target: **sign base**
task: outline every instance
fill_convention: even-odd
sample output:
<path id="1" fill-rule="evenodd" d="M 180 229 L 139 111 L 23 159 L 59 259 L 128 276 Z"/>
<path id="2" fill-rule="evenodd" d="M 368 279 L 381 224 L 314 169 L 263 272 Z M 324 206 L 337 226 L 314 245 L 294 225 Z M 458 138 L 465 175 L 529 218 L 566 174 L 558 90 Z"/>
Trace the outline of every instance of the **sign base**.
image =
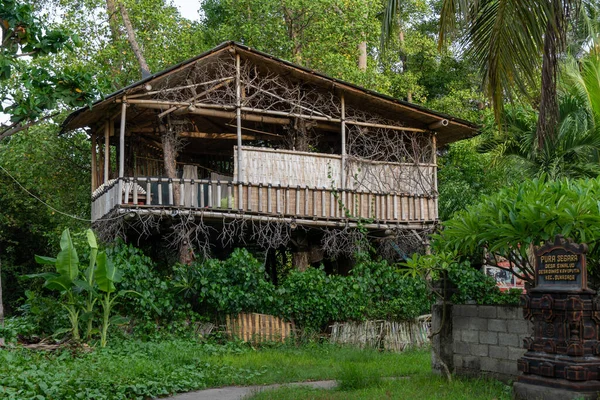
<path id="1" fill-rule="evenodd" d="M 598 398 L 598 392 L 594 391 L 572 390 L 562 389 L 546 386 L 549 384 L 555 383 L 557 379 L 545 379 L 549 382 L 541 382 L 537 384 L 533 384 L 521 382 L 515 382 L 513 385 L 513 398 L 517 400 L 579 400 L 581 399 L 590 400 Z"/>

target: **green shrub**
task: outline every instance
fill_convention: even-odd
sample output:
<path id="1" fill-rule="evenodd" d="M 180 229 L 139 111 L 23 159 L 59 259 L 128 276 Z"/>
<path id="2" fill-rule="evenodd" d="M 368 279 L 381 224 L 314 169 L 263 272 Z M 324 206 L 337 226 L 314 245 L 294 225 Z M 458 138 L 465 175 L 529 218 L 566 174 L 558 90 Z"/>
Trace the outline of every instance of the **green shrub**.
<path id="1" fill-rule="evenodd" d="M 423 314 L 430 312 L 431 302 L 425 282 L 420 277 L 406 277 L 404 273 L 394 266 L 389 264 L 384 260 L 380 261 L 364 260 L 357 264 L 351 272 L 350 278 L 354 287 L 358 286 L 363 293 L 368 303 L 365 310 L 365 317 L 373 319 L 383 319 L 400 320 L 411 319 Z"/>
<path id="2" fill-rule="evenodd" d="M 275 296 L 275 287 L 266 278 L 264 266 L 245 249 L 236 249 L 228 259 L 224 261 L 213 259 L 191 265 L 177 265 L 175 272 L 175 284 L 181 294 L 190 300 L 201 313 L 217 316 L 228 314 L 234 315 L 242 311 L 248 312 L 276 313 L 279 308 L 278 301 Z"/>
<path id="3" fill-rule="evenodd" d="M 335 320 L 344 319 L 344 311 L 351 307 L 356 299 L 352 292 L 346 292 L 345 278 L 338 276 L 327 276 L 323 269 L 309 268 L 305 271 L 292 270 L 277 291 L 282 300 L 282 308 L 281 312 L 287 319 L 293 319 L 298 326 L 310 330 L 319 331 L 326 327 L 328 323 Z"/>
<path id="4" fill-rule="evenodd" d="M 130 244 L 128 245 L 121 242 L 107 250 L 108 254 L 123 273 L 122 280 L 119 284 L 119 290 L 129 290 L 137 292 L 141 296 L 130 296 L 120 299 L 116 308 L 118 313 L 130 318 L 138 333 L 147 333 L 154 332 L 158 328 L 157 324 L 163 328 L 169 327 L 174 328 L 173 322 L 187 320 L 190 316 L 190 309 L 189 304 L 180 300 L 173 281 L 170 276 L 162 277 L 157 273 L 156 263 L 148 257 L 139 249 Z"/>

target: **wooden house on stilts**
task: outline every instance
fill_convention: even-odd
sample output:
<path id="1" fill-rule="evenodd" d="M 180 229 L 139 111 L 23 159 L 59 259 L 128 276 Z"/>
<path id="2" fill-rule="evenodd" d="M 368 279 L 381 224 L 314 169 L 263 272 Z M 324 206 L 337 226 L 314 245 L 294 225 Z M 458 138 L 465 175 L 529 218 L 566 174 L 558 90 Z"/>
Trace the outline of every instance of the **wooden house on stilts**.
<path id="1" fill-rule="evenodd" d="M 469 122 L 438 113 L 331 78 L 230 41 L 200 55 L 118 91 L 89 107 L 73 112 L 64 122 L 63 131 L 88 127 L 92 142 L 92 219 L 98 233 L 108 239 L 121 235 L 161 235 L 172 245 L 197 253 L 235 246 L 254 245 L 266 250 L 285 250 L 292 253 L 297 266 L 351 255 L 362 242 L 356 239 L 365 232 L 382 253 L 399 254 L 421 244 L 438 219 L 436 154 L 438 147 L 476 134 L 478 128 Z"/>

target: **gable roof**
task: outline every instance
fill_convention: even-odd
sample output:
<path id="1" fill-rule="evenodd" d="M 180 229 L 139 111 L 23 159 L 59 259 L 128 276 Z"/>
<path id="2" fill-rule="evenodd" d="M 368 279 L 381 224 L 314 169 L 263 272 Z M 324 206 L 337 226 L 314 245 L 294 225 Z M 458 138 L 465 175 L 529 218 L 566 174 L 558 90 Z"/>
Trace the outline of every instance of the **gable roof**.
<path id="1" fill-rule="evenodd" d="M 197 62 L 217 56 L 225 51 L 234 51 L 240 54 L 241 58 L 264 65 L 274 72 L 307 82 L 319 87 L 333 91 L 338 94 L 343 93 L 346 100 L 363 108 L 368 108 L 379 111 L 383 110 L 396 119 L 402 120 L 409 127 L 434 130 L 437 134 L 439 146 L 477 135 L 480 128 L 472 122 L 428 109 L 424 107 L 369 90 L 351 83 L 336 79 L 235 42 L 229 41 L 195 57 L 189 59 L 132 84 L 117 91 L 94 103 L 91 108 L 86 107 L 78 109 L 69 115 L 62 124 L 62 132 L 91 125 L 96 122 L 103 119 L 111 107 L 116 107 L 116 101 L 124 96 L 143 91 L 146 85 L 161 81 L 181 71 L 194 66 Z M 447 121 L 447 125 L 440 125 L 440 121 Z M 438 122 L 436 128 L 431 127 Z"/>

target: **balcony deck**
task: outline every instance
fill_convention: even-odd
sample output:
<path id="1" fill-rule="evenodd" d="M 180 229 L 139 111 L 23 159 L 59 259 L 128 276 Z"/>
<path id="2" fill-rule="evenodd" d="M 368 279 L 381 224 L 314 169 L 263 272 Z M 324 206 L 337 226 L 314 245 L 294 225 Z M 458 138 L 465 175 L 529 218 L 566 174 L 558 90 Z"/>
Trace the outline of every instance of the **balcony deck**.
<path id="1" fill-rule="evenodd" d="M 401 227 L 409 229 L 417 229 L 437 222 L 437 198 L 433 196 L 402 193 L 386 193 L 303 186 L 290 187 L 281 185 L 242 183 L 196 179 L 183 179 L 173 180 L 155 177 L 128 177 L 115 180 L 96 191 L 92 197 L 92 221 L 98 221 L 113 211 L 124 213 L 134 212 L 139 214 L 190 213 L 217 220 L 243 218 L 252 220 L 281 219 L 301 225 L 326 227 L 355 226 L 360 222 L 368 229 L 384 229 L 388 227 Z"/>

